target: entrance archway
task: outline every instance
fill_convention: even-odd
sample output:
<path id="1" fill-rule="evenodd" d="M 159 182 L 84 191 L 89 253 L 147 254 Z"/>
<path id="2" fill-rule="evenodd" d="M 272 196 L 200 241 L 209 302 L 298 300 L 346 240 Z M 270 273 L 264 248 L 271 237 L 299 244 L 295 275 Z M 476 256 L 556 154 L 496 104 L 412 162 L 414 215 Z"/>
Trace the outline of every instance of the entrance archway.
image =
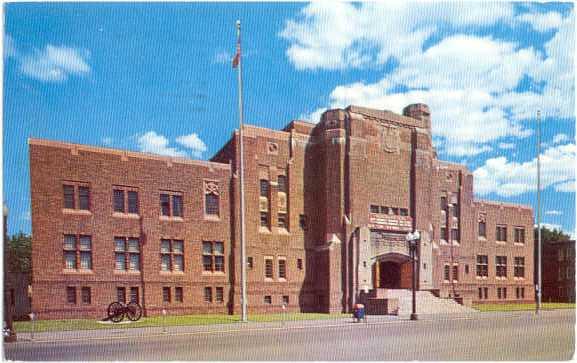
<path id="1" fill-rule="evenodd" d="M 388 254 L 381 256 L 379 256 L 373 265 L 373 286 L 378 288 L 397 289 L 410 289 L 412 282 L 412 269 L 411 262 L 408 256 L 394 253 L 396 254 Z"/>

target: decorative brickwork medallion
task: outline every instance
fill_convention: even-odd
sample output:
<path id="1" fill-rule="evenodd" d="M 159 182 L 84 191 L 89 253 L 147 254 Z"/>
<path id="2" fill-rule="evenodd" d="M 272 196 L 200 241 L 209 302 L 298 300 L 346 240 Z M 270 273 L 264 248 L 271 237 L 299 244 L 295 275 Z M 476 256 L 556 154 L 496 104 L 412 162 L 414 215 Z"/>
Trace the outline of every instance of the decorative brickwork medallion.
<path id="1" fill-rule="evenodd" d="M 217 183 L 212 181 L 205 181 L 205 194 L 208 194 L 219 195 L 219 188 Z"/>
<path id="2" fill-rule="evenodd" d="M 399 139 L 400 139 L 398 127 L 391 126 L 387 125 L 383 125 L 381 136 L 381 142 L 383 149 L 387 152 L 391 153 L 395 153 L 399 152 Z"/>
<path id="3" fill-rule="evenodd" d="M 272 142 L 268 142 L 267 145 L 267 150 L 269 154 L 273 154 L 274 155 L 278 154 L 278 144 Z"/>

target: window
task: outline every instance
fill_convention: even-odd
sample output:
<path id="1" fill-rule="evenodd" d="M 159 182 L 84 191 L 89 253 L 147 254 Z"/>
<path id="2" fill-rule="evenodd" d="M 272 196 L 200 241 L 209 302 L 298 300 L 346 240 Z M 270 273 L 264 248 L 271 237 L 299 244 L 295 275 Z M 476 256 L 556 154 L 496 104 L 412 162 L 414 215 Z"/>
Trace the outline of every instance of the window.
<path id="1" fill-rule="evenodd" d="M 279 175 L 278 178 L 278 190 L 279 192 L 288 193 L 287 177 L 283 175 Z"/>
<path id="2" fill-rule="evenodd" d="M 139 213 L 138 192 L 136 191 L 128 191 L 127 194 L 128 209 L 128 213 L 138 214 Z"/>
<path id="3" fill-rule="evenodd" d="M 287 295 L 283 295 L 285 296 L 282 296 L 283 305 L 288 306 L 289 304 L 289 296 Z"/>
<path id="4" fill-rule="evenodd" d="M 565 259 L 564 254 L 564 250 L 565 249 L 562 248 L 558 249 L 558 261 L 563 261 Z"/>
<path id="5" fill-rule="evenodd" d="M 82 287 L 81 290 L 81 295 L 82 303 L 85 304 L 91 304 L 91 288 L 89 287 Z"/>
<path id="6" fill-rule="evenodd" d="M 265 258 L 265 278 L 270 279 L 274 278 L 273 277 L 273 262 L 272 258 Z"/>
<path id="7" fill-rule="evenodd" d="M 287 218 L 287 214 L 285 213 L 278 213 L 278 226 L 279 228 L 288 229 Z"/>
<path id="8" fill-rule="evenodd" d="M 206 194 L 205 197 L 205 214 L 210 215 L 214 215 L 218 216 L 219 214 L 219 197 L 218 195 L 210 194 Z"/>
<path id="9" fill-rule="evenodd" d="M 405 208 L 401 208 L 400 211 L 400 215 L 403 216 L 408 216 L 408 209 Z"/>
<path id="10" fill-rule="evenodd" d="M 392 210 L 392 214 L 397 215 L 399 215 L 399 208 L 396 208 L 395 207 L 391 208 Z"/>
<path id="11" fill-rule="evenodd" d="M 304 269 L 303 268 L 303 260 L 300 258 L 298 258 L 297 261 L 297 268 L 300 270 Z"/>
<path id="12" fill-rule="evenodd" d="M 478 224 L 478 236 L 481 237 L 486 238 L 486 222 L 484 221 L 479 221 Z"/>
<path id="13" fill-rule="evenodd" d="M 170 287 L 163 287 L 162 290 L 163 298 L 163 302 L 166 303 L 170 303 L 171 301 L 171 291 Z"/>
<path id="14" fill-rule="evenodd" d="M 71 209 L 75 209 L 75 197 L 74 186 L 72 185 L 64 185 L 63 187 L 64 203 L 64 208 Z"/>
<path id="15" fill-rule="evenodd" d="M 447 206 L 447 197 L 441 197 L 440 200 L 440 209 L 442 210 L 446 210 Z"/>
<path id="16" fill-rule="evenodd" d="M 219 242 L 215 241 L 214 242 L 205 241 L 203 244 L 203 267 L 204 271 L 211 272 L 224 272 L 224 246 L 223 242 Z"/>
<path id="17" fill-rule="evenodd" d="M 79 186 L 78 188 L 79 202 L 79 209 L 84 210 L 90 210 L 90 191 L 88 187 L 84 186 Z"/>
<path id="18" fill-rule="evenodd" d="M 445 227 L 441 227 L 440 230 L 440 239 L 443 240 L 447 240 L 447 228 Z"/>
<path id="19" fill-rule="evenodd" d="M 380 206 L 380 213 L 383 214 L 389 214 L 389 207 L 384 206 Z"/>
<path id="20" fill-rule="evenodd" d="M 499 286 L 497 289 L 497 295 L 498 299 L 502 299 L 502 290 Z"/>
<path id="21" fill-rule="evenodd" d="M 139 213 L 138 192 L 130 188 L 124 187 L 114 187 L 113 192 L 113 204 L 114 212 L 121 213 L 126 213 L 137 214 Z"/>
<path id="22" fill-rule="evenodd" d="M 78 207 L 79 210 L 90 210 L 90 190 L 88 186 L 84 184 L 76 183 L 72 183 L 63 185 L 63 193 L 64 209 L 75 209 Z"/>
<path id="23" fill-rule="evenodd" d="M 380 213 L 379 208 L 379 206 L 375 205 L 370 205 L 370 212 L 373 213 Z"/>
<path id="24" fill-rule="evenodd" d="M 138 238 L 115 237 L 115 244 L 114 248 L 115 254 L 115 269 L 118 271 L 140 271 L 140 243 Z"/>
<path id="25" fill-rule="evenodd" d="M 205 287 L 204 290 L 204 301 L 208 303 L 212 303 L 212 288 L 210 287 Z"/>
<path id="26" fill-rule="evenodd" d="M 181 287 L 175 287 L 175 301 L 178 302 L 182 303 L 183 301 L 183 288 Z"/>
<path id="27" fill-rule="evenodd" d="M 522 287 L 517 287 L 516 290 L 516 298 L 519 299 L 523 299 L 524 297 L 524 288 Z"/>
<path id="28" fill-rule="evenodd" d="M 183 202 L 182 195 L 172 195 L 172 215 L 176 217 L 182 217 L 183 215 Z"/>
<path id="29" fill-rule="evenodd" d="M 469 265 L 467 264 L 465 264 L 465 274 L 469 274 Z"/>
<path id="30" fill-rule="evenodd" d="M 184 253 L 183 249 L 184 241 L 180 240 L 161 239 L 161 271 L 170 272 L 180 272 L 184 271 Z"/>
<path id="31" fill-rule="evenodd" d="M 458 218 L 459 216 L 459 206 L 458 204 L 454 204 L 452 210 L 453 214 L 453 218 L 454 217 Z"/>
<path id="32" fill-rule="evenodd" d="M 305 215 L 304 214 L 300 214 L 299 217 L 299 224 L 301 228 L 301 229 L 306 230 L 307 228 L 307 220 Z"/>
<path id="33" fill-rule="evenodd" d="M 76 296 L 76 287 L 72 287 L 68 286 L 66 290 L 67 294 L 67 303 L 70 304 L 75 304 L 77 303 Z"/>
<path id="34" fill-rule="evenodd" d="M 77 241 L 77 235 L 64 235 L 63 253 L 64 257 L 64 269 L 73 269 L 92 270 L 92 259 L 91 236 L 82 235 L 78 237 L 79 244 Z M 77 264 L 79 260 L 80 264 Z"/>
<path id="35" fill-rule="evenodd" d="M 503 225 L 498 225 L 496 228 L 496 241 L 501 241 L 506 242 L 507 240 L 507 227 Z"/>
<path id="36" fill-rule="evenodd" d="M 278 266 L 279 272 L 278 270 L 279 275 L 279 279 L 286 279 L 286 260 L 284 259 L 279 259 L 278 262 Z"/>
<path id="37" fill-rule="evenodd" d="M 453 228 L 451 230 L 451 240 L 454 241 L 458 241 L 460 240 L 460 236 L 459 229 Z"/>
<path id="38" fill-rule="evenodd" d="M 263 197 L 268 198 L 269 196 L 269 184 L 268 180 L 264 179 L 262 179 L 259 181 L 260 185 L 260 196 Z"/>
<path id="39" fill-rule="evenodd" d="M 139 288 L 137 287 L 130 287 L 130 302 L 136 303 L 140 303 L 139 294 Z"/>
<path id="40" fill-rule="evenodd" d="M 496 256 L 496 276 L 499 277 L 506 278 L 507 276 L 507 257 L 505 256 Z"/>
<path id="41" fill-rule="evenodd" d="M 263 227 L 268 227 L 269 224 L 268 219 L 268 212 L 264 211 L 261 211 L 260 214 L 260 226 Z"/>
<path id="42" fill-rule="evenodd" d="M 477 255 L 477 262 L 476 269 L 477 277 L 487 277 L 488 275 L 488 256 L 486 255 Z"/>
<path id="43" fill-rule="evenodd" d="M 76 252 L 76 235 L 64 235 L 64 247 L 63 245 L 64 253 L 64 267 L 67 269 L 76 269 L 77 265 Z"/>
<path id="44" fill-rule="evenodd" d="M 458 265 L 454 265 L 453 268 L 453 281 L 458 281 L 459 279 L 459 272 Z"/>
<path id="45" fill-rule="evenodd" d="M 444 280 L 448 282 L 449 280 L 450 282 L 450 266 L 448 265 L 444 265 Z"/>
<path id="46" fill-rule="evenodd" d="M 124 213 L 125 211 L 125 202 L 124 204 L 125 195 L 124 190 L 114 189 L 113 192 L 113 196 L 114 202 L 113 200 L 114 207 L 114 211 L 117 212 Z"/>
<path id="47" fill-rule="evenodd" d="M 525 230 L 524 228 L 516 227 L 514 230 L 514 242 L 524 244 L 525 242 Z"/>
<path id="48" fill-rule="evenodd" d="M 488 288 L 486 287 L 483 288 L 484 294 L 484 299 L 488 299 Z"/>
<path id="49" fill-rule="evenodd" d="M 169 217 L 183 217 L 183 197 L 181 193 L 171 192 L 162 192 L 160 195 L 160 201 L 161 215 Z"/>
<path id="50" fill-rule="evenodd" d="M 502 290 L 503 299 L 507 299 L 507 288 L 505 287 L 503 287 Z"/>
<path id="51" fill-rule="evenodd" d="M 170 216 L 170 195 L 166 194 L 160 194 L 160 198 L 161 214 L 164 216 Z"/>
<path id="52" fill-rule="evenodd" d="M 247 265 L 248 269 L 253 269 L 254 265 L 253 261 L 253 257 L 247 257 Z"/>
<path id="53" fill-rule="evenodd" d="M 264 303 L 268 305 L 271 305 L 272 303 L 272 297 L 269 295 L 265 296 L 264 297 Z"/>
<path id="54" fill-rule="evenodd" d="M 515 257 L 514 260 L 514 277 L 523 278 L 524 278 L 524 271 L 525 273 L 524 266 L 525 266 L 524 261 L 524 257 Z"/>
<path id="55" fill-rule="evenodd" d="M 117 287 L 117 301 L 119 302 L 126 303 L 126 288 L 124 287 Z"/>
<path id="56" fill-rule="evenodd" d="M 215 290 L 215 301 L 219 303 L 225 302 L 224 301 L 224 291 L 223 287 L 216 287 Z"/>
<path id="57" fill-rule="evenodd" d="M 479 287 L 478 290 L 478 297 L 479 301 L 481 299 L 483 299 L 483 291 L 481 287 Z"/>

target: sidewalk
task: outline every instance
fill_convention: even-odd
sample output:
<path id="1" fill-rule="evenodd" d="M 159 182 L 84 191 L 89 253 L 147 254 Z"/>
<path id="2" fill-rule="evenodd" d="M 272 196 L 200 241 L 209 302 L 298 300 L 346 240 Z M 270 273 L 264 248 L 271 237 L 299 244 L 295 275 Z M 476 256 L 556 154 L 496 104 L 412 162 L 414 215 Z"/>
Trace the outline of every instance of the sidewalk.
<path id="1" fill-rule="evenodd" d="M 269 330 L 291 330 L 313 328 L 348 326 L 355 324 L 365 325 L 365 323 L 355 323 L 352 317 L 317 320 L 293 320 L 269 322 L 256 322 L 202 325 L 132 328 L 62 331 L 33 333 L 29 332 L 17 333 L 18 342 L 24 343 L 55 342 L 68 341 L 91 340 L 124 339 L 143 337 L 164 337 L 174 335 L 219 334 L 244 331 Z M 531 311 L 493 312 L 482 313 L 478 312 L 463 314 L 440 314 L 430 315 L 420 314 L 417 322 L 448 320 L 474 320 L 497 316 L 501 318 L 515 318 L 520 317 L 537 318 L 542 315 L 567 314 L 567 310 L 553 310 L 549 311 L 543 311 L 538 315 Z M 367 316 L 367 325 L 376 325 L 394 323 L 416 323 L 409 320 L 409 315 L 393 316 L 373 316 Z"/>

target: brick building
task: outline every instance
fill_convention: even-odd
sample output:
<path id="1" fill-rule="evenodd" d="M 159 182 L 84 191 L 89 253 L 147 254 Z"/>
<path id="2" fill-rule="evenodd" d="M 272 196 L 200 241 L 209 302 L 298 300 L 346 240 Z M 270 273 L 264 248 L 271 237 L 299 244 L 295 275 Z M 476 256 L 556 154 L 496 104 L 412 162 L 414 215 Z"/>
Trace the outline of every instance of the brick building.
<path id="1" fill-rule="evenodd" d="M 407 105 L 402 114 L 354 106 L 326 111 L 317 125 L 294 120 L 280 131 L 245 125 L 245 178 L 248 311 L 278 311 L 284 302 L 292 310 L 328 312 L 349 311 L 362 292 L 380 288 L 396 289 L 409 287 L 412 277 L 405 235 L 415 229 L 421 232 L 416 286 L 421 290 L 429 290 L 442 297 L 459 296 L 467 301 L 531 301 L 533 296 L 533 211 L 528 207 L 473 199 L 473 175 L 463 166 L 438 160 L 432 141 L 430 114 L 426 104 Z M 218 312 L 240 311 L 238 134 L 235 130 L 229 142 L 207 162 L 34 139 L 29 140 L 32 199 L 33 257 L 33 310 L 42 317 L 103 316 L 106 307 L 112 300 L 138 300 L 149 315 L 166 308 L 169 313 Z"/>
<path id="2" fill-rule="evenodd" d="M 575 240 L 564 240 L 562 241 L 544 241 L 542 245 L 542 283 L 543 287 L 542 302 L 575 302 Z"/>

